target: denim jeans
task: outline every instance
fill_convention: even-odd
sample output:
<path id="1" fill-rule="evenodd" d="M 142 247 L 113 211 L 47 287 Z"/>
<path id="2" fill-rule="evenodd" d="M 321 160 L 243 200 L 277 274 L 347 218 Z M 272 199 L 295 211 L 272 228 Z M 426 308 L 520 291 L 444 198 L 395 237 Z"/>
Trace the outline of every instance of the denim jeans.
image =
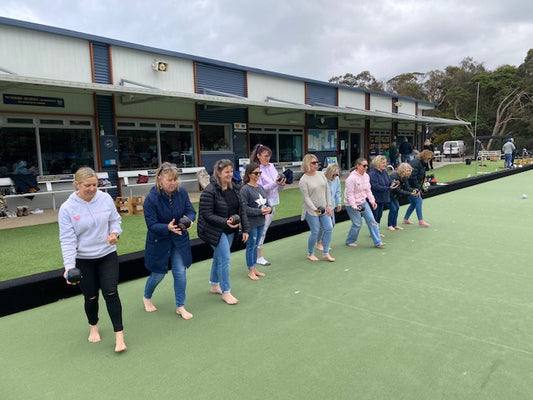
<path id="1" fill-rule="evenodd" d="M 223 232 L 217 246 L 210 245 L 214 251 L 210 277 L 210 284 L 215 285 L 219 284 L 223 293 L 229 292 L 231 288 L 230 285 L 230 253 L 231 245 L 233 241 L 234 233 L 228 234 Z"/>
<path id="2" fill-rule="evenodd" d="M 332 235 L 333 226 L 331 217 L 327 214 L 321 216 L 313 215 L 307 212 L 305 217 L 309 227 L 310 227 L 311 233 L 308 240 L 308 255 L 314 254 L 314 249 L 317 242 L 318 236 L 321 227 L 324 230 L 322 238 L 323 246 L 323 254 L 325 255 L 329 253 L 329 249 Z"/>
<path id="3" fill-rule="evenodd" d="M 249 235 L 246 245 L 246 259 L 247 267 L 249 270 L 253 269 L 257 261 L 257 255 L 258 243 L 262 235 L 264 228 L 264 224 L 251 229 Z"/>
<path id="4" fill-rule="evenodd" d="M 378 224 L 380 223 L 383 213 L 385 205 L 385 203 L 377 203 L 377 206 L 375 210 L 372 210 L 372 211 L 374 218 Z"/>
<path id="5" fill-rule="evenodd" d="M 324 229 L 320 226 L 318 236 L 316 241 L 320 243 L 323 242 Z M 332 222 L 332 227 L 336 226 L 335 225 L 335 213 L 333 210 L 331 218 Z"/>
<path id="6" fill-rule="evenodd" d="M 404 217 L 404 219 L 408 220 L 413 211 L 416 210 L 417 217 L 419 221 L 423 220 L 422 207 L 422 199 L 420 196 L 416 196 L 410 195 L 409 198 L 409 202 L 410 204 L 408 208 Z"/>
<path id="7" fill-rule="evenodd" d="M 171 255 L 171 269 L 174 281 L 174 290 L 176 306 L 180 307 L 184 306 L 186 286 L 187 281 L 186 274 L 186 269 L 182 257 L 177 248 L 173 247 Z M 151 299 L 153 293 L 166 274 L 152 272 L 147 281 L 145 287 L 144 297 L 147 299 Z"/>
<path id="8" fill-rule="evenodd" d="M 265 215 L 265 221 L 264 228 L 262 232 L 262 234 L 258 240 L 258 248 L 262 248 L 265 240 L 267 230 L 272 222 L 275 212 L 275 206 L 270 207 L 272 210 L 270 214 Z"/>
<path id="9" fill-rule="evenodd" d="M 400 206 L 397 198 L 391 198 L 390 204 L 389 206 L 388 223 L 388 227 L 396 227 L 397 225 L 397 220 Z"/>
<path id="10" fill-rule="evenodd" d="M 356 210 L 351 206 L 347 206 L 346 209 L 349 217 L 352 223 L 345 241 L 346 244 L 356 243 L 358 238 L 359 233 L 362 225 L 362 219 L 364 218 L 370 232 L 370 234 L 375 246 L 381 245 L 381 239 L 380 235 L 379 226 L 375 220 L 369 204 L 365 203 L 365 210 L 361 213 Z"/>
<path id="11" fill-rule="evenodd" d="M 512 154 L 504 154 L 505 162 L 505 168 L 509 169 L 512 168 Z"/>

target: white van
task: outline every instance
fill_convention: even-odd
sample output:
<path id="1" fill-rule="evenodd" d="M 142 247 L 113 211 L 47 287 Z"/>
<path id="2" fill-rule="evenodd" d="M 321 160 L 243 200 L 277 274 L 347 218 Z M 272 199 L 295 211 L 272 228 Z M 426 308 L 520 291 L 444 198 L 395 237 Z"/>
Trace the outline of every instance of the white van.
<path id="1" fill-rule="evenodd" d="M 451 156 L 449 155 L 461 157 L 465 155 L 466 151 L 466 147 L 463 140 L 457 140 L 453 141 L 448 141 L 444 142 L 443 146 L 443 150 L 442 154 L 445 156 Z"/>

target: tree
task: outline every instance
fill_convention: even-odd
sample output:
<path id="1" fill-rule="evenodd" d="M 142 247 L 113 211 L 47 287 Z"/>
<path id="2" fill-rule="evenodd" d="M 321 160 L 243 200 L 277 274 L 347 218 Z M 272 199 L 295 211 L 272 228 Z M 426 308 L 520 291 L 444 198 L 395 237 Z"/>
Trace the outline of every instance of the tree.
<path id="1" fill-rule="evenodd" d="M 426 100 L 427 96 L 422 83 L 425 77 L 425 74 L 417 72 L 411 73 L 406 73 L 398 75 L 392 78 L 386 82 L 387 92 L 394 93 L 399 95 L 416 99 L 421 99 Z"/>
<path id="2" fill-rule="evenodd" d="M 333 77 L 329 79 L 329 82 L 352 87 L 358 87 L 363 89 L 367 89 L 377 91 L 384 91 L 384 86 L 383 82 L 377 81 L 373 75 L 368 71 L 363 71 L 357 75 L 349 73 L 344 74 L 346 75 Z"/>

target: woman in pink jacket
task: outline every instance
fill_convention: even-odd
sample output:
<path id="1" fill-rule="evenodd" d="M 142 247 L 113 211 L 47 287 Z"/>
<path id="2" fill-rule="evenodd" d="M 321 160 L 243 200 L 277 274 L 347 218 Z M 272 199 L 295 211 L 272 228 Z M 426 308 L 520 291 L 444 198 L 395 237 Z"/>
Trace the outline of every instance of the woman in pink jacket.
<path id="1" fill-rule="evenodd" d="M 345 244 L 350 247 L 357 247 L 357 240 L 362 224 L 362 218 L 364 218 L 370 232 L 375 247 L 380 248 L 386 245 L 381 239 L 378 223 L 375 221 L 372 210 L 378 208 L 371 190 L 370 179 L 367 173 L 369 165 L 367 160 L 363 158 L 356 159 L 355 166 L 350 170 L 350 174 L 345 183 L 345 206 L 349 217 L 352 223 L 345 241 Z"/>

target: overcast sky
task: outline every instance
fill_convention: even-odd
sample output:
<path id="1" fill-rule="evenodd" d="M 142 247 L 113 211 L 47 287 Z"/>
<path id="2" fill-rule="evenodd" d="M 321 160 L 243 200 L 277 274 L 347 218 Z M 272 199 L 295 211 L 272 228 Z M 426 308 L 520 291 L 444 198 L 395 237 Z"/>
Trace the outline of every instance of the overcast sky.
<path id="1" fill-rule="evenodd" d="M 43 24 L 183 53 L 230 62 L 246 66 L 325 81 L 334 76 L 369 70 L 378 80 L 387 80 L 404 72 L 426 72 L 457 64 L 468 55 L 492 70 L 503 64 L 520 66 L 533 43 L 533 1 L 526 0 L 252 0 L 14 0 L 2 0 L 0 16 Z"/>

